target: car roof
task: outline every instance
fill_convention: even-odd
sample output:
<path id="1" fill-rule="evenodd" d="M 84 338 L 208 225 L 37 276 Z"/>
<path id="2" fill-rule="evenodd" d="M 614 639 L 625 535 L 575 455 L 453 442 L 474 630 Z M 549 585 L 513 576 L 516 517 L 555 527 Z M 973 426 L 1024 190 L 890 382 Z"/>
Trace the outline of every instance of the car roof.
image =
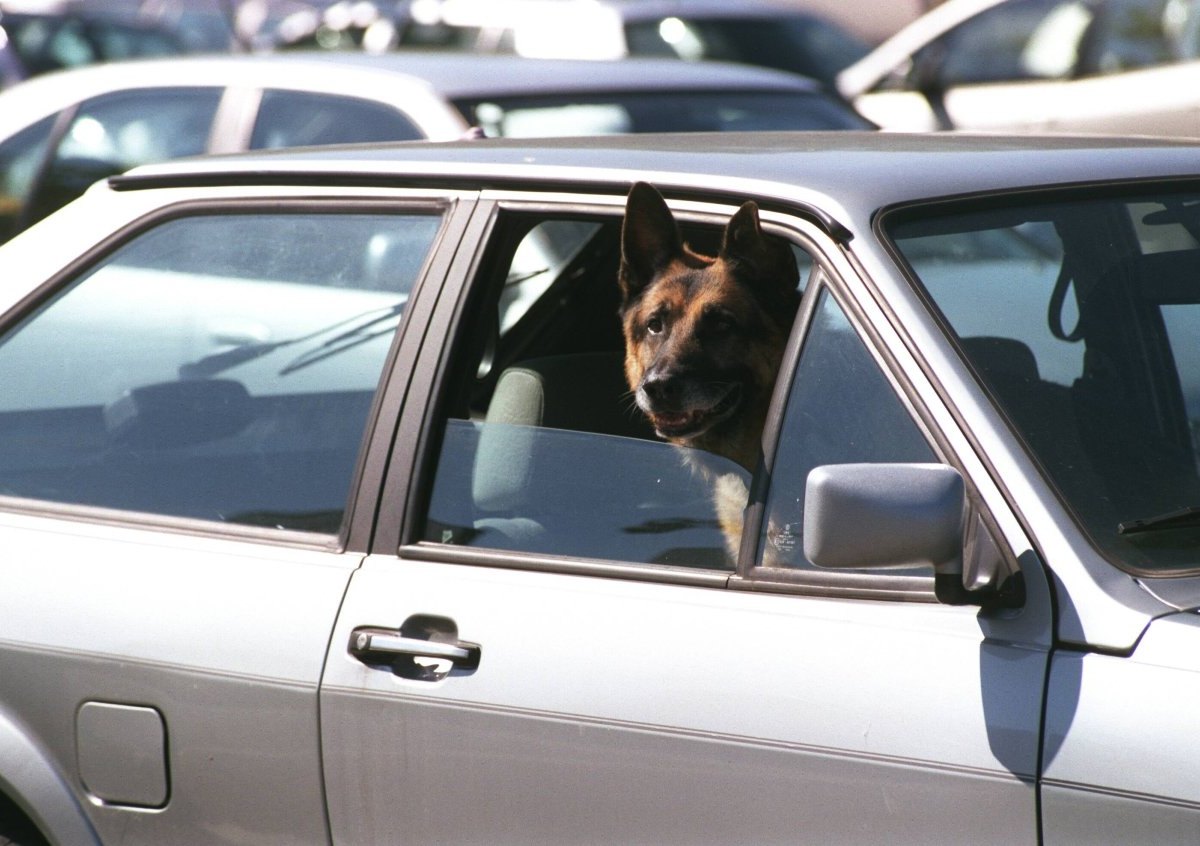
<path id="1" fill-rule="evenodd" d="M 573 191 L 588 187 L 622 191 L 634 180 L 651 180 L 667 191 L 694 191 L 696 185 L 734 197 L 747 195 L 824 208 L 837 219 L 823 221 L 830 226 L 848 227 L 852 234 L 865 235 L 875 210 L 895 204 L 985 192 L 1112 181 L 1200 176 L 1194 144 L 1181 140 L 1153 138 L 976 135 L 952 133 L 911 134 L 843 131 L 638 135 L 529 140 L 508 139 L 300 149 L 181 160 L 139 168 L 111 181 L 120 188 L 231 181 L 409 184 L 425 181 L 473 186 L 519 186 L 532 181 Z"/>
<path id="2" fill-rule="evenodd" d="M 386 76 L 432 87 L 449 98 L 592 90 L 696 90 L 719 88 L 818 90 L 817 82 L 787 72 L 730 63 L 710 62 L 683 63 L 672 59 L 642 58 L 602 62 L 577 59 L 536 59 L 507 55 L 484 55 L 449 52 L 396 51 L 383 54 L 314 50 L 226 56 L 189 56 L 166 59 L 142 59 L 108 63 L 49 74 L 35 81 L 44 83 L 52 77 L 60 87 L 85 86 L 85 80 L 105 80 L 109 85 L 119 80 L 137 80 L 146 85 L 209 81 L 222 85 L 235 80 L 248 86 L 297 73 L 321 74 L 346 70 Z"/>
<path id="3" fill-rule="evenodd" d="M 818 90 L 818 83 L 798 75 L 751 66 L 719 62 L 683 63 L 673 59 L 635 58 L 604 62 L 580 59 L 545 59 L 493 54 L 485 55 L 444 51 L 398 51 L 375 55 L 356 52 L 314 51 L 294 54 L 276 53 L 251 58 L 266 63 L 291 61 L 294 55 L 316 63 L 358 67 L 421 78 L 449 98 L 499 96 L 553 92 L 630 90 L 639 91 L 739 88 L 790 90 Z"/>

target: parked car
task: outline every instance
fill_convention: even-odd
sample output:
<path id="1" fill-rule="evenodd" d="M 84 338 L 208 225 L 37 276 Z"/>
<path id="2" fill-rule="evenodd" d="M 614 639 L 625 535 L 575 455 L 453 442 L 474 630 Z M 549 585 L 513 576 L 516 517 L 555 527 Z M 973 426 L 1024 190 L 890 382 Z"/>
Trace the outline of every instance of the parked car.
<path id="1" fill-rule="evenodd" d="M 905 27 L 838 76 L 837 87 L 859 110 L 886 129 L 919 130 L 945 129 L 1141 133 L 1197 137 L 1200 133 L 1200 107 L 1195 80 L 1200 73 L 1200 3 L 1184 0 L 949 0 Z"/>
<path id="2" fill-rule="evenodd" d="M 357 19 L 349 12 L 358 5 L 351 1 L 334 4 L 323 14 L 312 14 L 304 25 L 296 27 L 289 40 L 304 46 L 364 47 L 377 50 L 392 47 L 451 47 L 479 52 L 507 52 L 530 57 L 612 59 L 632 56 L 741 62 L 795 72 L 831 84 L 837 72 L 868 52 L 867 42 L 827 15 L 786 0 L 627 0 L 423 0 L 399 5 L 395 22 L 387 17 Z"/>
<path id="3" fill-rule="evenodd" d="M 871 127 L 870 123 L 812 81 L 784 72 L 715 63 L 683 67 L 679 62 L 646 60 L 637 62 L 533 61 L 515 57 L 454 55 L 379 56 L 317 53 L 287 55 L 206 57 L 115 63 L 38 77 L 0 95 L 0 241 L 79 195 L 92 182 L 136 165 L 190 155 L 332 143 L 459 138 L 474 124 L 492 135 L 541 135 L 657 131 L 724 131 L 734 129 L 834 129 Z"/>
<path id="4" fill-rule="evenodd" d="M 130 58 L 176 56 L 184 54 L 188 49 L 186 42 L 171 30 L 133 16 L 72 10 L 59 12 L 0 12 L 0 54 L 6 58 L 0 78 L 0 87 L 6 87 L 28 77 L 54 70 Z"/>
<path id="5" fill-rule="evenodd" d="M 1168 141 L 834 133 L 735 133 L 304 149 L 161 163 L 110 179 L 0 249 L 0 679 L 0 832 L 12 842 L 100 843 L 685 842 L 1079 843 L 1185 841 L 1200 824 L 1200 762 L 1189 704 L 1200 695 L 1200 488 L 1196 436 L 1200 414 L 1200 168 L 1193 145 Z M 647 435 L 629 404 L 616 282 L 626 195 L 641 180 L 659 189 L 694 248 L 715 253 L 732 214 L 753 199 L 762 232 L 791 246 L 803 291 L 754 468 L 738 469 Z M 703 467 L 741 475 L 752 492 L 730 558 Z M 756 345 L 753 308 L 701 324 Z"/>

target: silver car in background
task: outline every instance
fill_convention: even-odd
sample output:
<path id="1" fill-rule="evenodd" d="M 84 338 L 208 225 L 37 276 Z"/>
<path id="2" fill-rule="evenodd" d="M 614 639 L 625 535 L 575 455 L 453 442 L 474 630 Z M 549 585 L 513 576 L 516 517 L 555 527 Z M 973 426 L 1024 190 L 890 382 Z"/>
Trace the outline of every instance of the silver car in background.
<path id="1" fill-rule="evenodd" d="M 1200 97 L 1195 80 L 1200 73 L 1200 4 L 1194 0 L 947 0 L 895 33 L 866 56 L 839 72 L 836 88 L 861 111 L 885 129 L 908 131 L 947 129 L 986 131 L 1127 133 L 1200 137 Z"/>
<path id="2" fill-rule="evenodd" d="M 983 137 L 860 132 L 621 136 L 310 149 L 161 163 L 110 179 L 0 248 L 0 839 L 17 844 L 738 843 L 1039 844 L 1189 842 L 1200 825 L 1200 747 L 1191 705 L 1200 695 L 1200 172 L 1193 146 L 1161 140 Z M 616 285 L 626 194 L 640 180 L 658 187 L 694 248 L 713 253 L 732 214 L 753 199 L 765 233 L 791 246 L 802 291 L 754 467 L 728 464 L 657 440 L 630 407 Z M 740 548 L 730 554 L 702 465 L 745 483 Z M 715 316 L 750 351 L 763 317 L 753 306 Z"/>

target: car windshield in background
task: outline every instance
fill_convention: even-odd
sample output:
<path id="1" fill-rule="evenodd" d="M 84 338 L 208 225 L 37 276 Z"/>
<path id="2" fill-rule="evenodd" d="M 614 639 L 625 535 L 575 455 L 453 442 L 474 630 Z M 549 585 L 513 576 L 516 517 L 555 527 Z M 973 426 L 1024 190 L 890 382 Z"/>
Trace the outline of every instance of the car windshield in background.
<path id="1" fill-rule="evenodd" d="M 804 74 L 828 83 L 833 81 L 837 71 L 860 59 L 868 50 L 867 45 L 838 26 L 817 16 L 791 14 L 767 17 L 690 17 L 685 14 L 661 19 L 628 23 L 625 28 L 631 55 L 677 56 L 684 59 L 744 62 Z"/>
<path id="2" fill-rule="evenodd" d="M 1200 266 L 1200 195 L 1164 190 L 1159 192 L 971 210 L 899 212 L 886 223 L 890 235 L 955 335 L 963 353 L 1099 549 L 1121 567 L 1159 572 L 1200 567 Z"/>
<path id="3" fill-rule="evenodd" d="M 730 91 L 715 92 L 691 91 L 586 95 L 492 98 L 455 103 L 468 119 L 492 137 L 529 137 L 657 132 L 677 132 L 870 129 L 872 125 L 841 103 L 821 93 Z"/>

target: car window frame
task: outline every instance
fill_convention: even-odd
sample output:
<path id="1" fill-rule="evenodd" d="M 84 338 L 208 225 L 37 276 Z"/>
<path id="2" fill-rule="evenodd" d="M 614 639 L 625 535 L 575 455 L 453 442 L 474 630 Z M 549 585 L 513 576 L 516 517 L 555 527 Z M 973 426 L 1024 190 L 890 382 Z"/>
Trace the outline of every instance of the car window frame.
<path id="1" fill-rule="evenodd" d="M 409 376 L 401 348 L 405 338 L 422 337 L 431 302 L 436 298 L 443 272 L 458 245 L 462 230 L 474 205 L 473 193 L 449 190 L 418 190 L 389 197 L 358 190 L 335 189 L 303 192 L 307 195 L 282 197 L 272 192 L 197 197 L 169 202 L 121 226 L 78 255 L 0 315 L 1 337 L 84 275 L 146 232 L 177 219 L 216 213 L 325 213 L 428 214 L 442 220 L 417 278 L 381 368 L 371 407 L 364 419 L 363 436 L 348 489 L 343 521 L 337 534 L 270 528 L 74 503 L 0 496 L 0 510 L 220 538 L 225 538 L 336 552 L 365 552 L 375 528 L 374 516 L 382 493 L 382 467 L 390 450 L 390 436 L 381 441 L 380 432 L 390 433 L 401 406 L 395 387 Z"/>
<path id="2" fill-rule="evenodd" d="M 499 215 L 517 210 L 555 216 L 602 215 L 619 219 L 624 211 L 625 195 L 508 191 L 484 191 L 469 227 L 468 239 L 443 292 L 436 324 L 445 329 L 423 354 L 414 370 L 424 389 L 406 409 L 392 461 L 373 553 L 405 559 L 737 589 L 865 599 L 935 602 L 932 572 L 927 576 L 801 571 L 785 573 L 756 566 L 757 546 L 765 507 L 761 473 L 751 489 L 741 548 L 734 570 L 695 570 L 613 560 L 568 558 L 560 556 L 448 545 L 422 540 L 422 529 L 437 466 L 446 398 L 452 390 L 451 346 L 459 334 L 477 276 L 484 264 Z M 939 459 L 961 471 L 968 486 L 967 526 L 983 526 L 993 540 L 1002 536 L 945 437 L 873 327 L 842 277 L 846 260 L 832 258 L 841 252 L 822 217 L 791 208 L 787 212 L 762 212 L 764 229 L 810 251 L 815 263 L 789 338 L 763 438 L 768 462 L 773 461 L 794 376 L 821 291 L 829 291 Z M 689 201 L 667 200 L 681 224 L 725 225 L 738 204 L 727 197 Z M 1018 569 L 1015 556 L 1003 551 L 1005 565 L 1012 573 Z"/>

